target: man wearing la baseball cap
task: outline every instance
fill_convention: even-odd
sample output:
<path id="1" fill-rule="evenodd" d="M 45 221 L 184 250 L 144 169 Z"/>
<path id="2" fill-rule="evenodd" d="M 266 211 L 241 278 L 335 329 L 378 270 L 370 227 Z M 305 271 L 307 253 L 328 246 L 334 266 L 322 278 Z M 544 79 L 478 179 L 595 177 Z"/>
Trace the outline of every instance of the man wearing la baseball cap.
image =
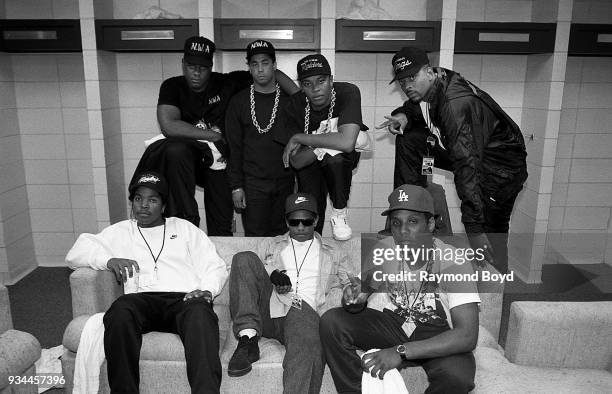
<path id="1" fill-rule="evenodd" d="M 285 166 L 291 165 L 296 171 L 300 191 L 313 194 L 317 200 L 320 217 L 316 230 L 321 233 L 323 229 L 328 193 L 333 206 L 331 218 L 332 232 L 333 237 L 338 240 L 349 240 L 353 234 L 347 220 L 347 206 L 351 188 L 352 172 L 359 160 L 360 153 L 355 150 L 358 137 L 367 135 L 359 133 L 368 129 L 362 122 L 360 91 L 354 84 L 343 82 L 334 82 L 330 66 L 326 58 L 318 53 L 301 58 L 297 65 L 297 76 L 303 91 L 291 97 L 291 101 L 287 109 L 287 131 L 276 139 L 285 145 L 283 159 Z"/>
<path id="2" fill-rule="evenodd" d="M 415 185 L 400 185 L 388 197 L 389 207 L 381 214 L 390 216 L 394 246 L 412 251 L 411 260 L 393 258 L 379 266 L 382 273 L 405 274 L 404 279 L 381 279 L 374 275 L 366 275 L 370 280 L 362 286 L 358 279 L 352 280 L 352 285 L 345 288 L 342 301 L 343 307 L 332 309 L 322 316 L 320 324 L 321 342 L 338 392 L 360 392 L 363 372 L 382 379 L 387 371 L 417 364 L 424 368 L 429 380 L 428 392 L 453 393 L 466 393 L 474 389 L 475 361 L 472 353 L 478 337 L 478 305 L 480 299 L 474 282 L 428 282 L 429 275 L 447 273 L 472 275 L 471 263 L 459 264 L 449 257 L 456 249 L 432 237 L 434 208 L 432 196 L 423 188 Z M 364 350 L 383 349 L 365 354 L 362 360 L 355 352 L 355 347 Z M 368 308 L 354 308 L 367 301 Z M 439 250 L 445 253 L 430 253 L 426 250 Z M 418 257 L 413 253 L 417 250 L 422 251 Z"/>
<path id="3" fill-rule="evenodd" d="M 148 169 L 153 169 L 164 175 L 168 181 L 170 189 L 166 214 L 186 219 L 199 226 L 200 220 L 195 194 L 196 183 L 204 189 L 207 235 L 232 236 L 233 205 L 226 169 L 228 151 L 225 142 L 225 113 L 230 99 L 234 94 L 250 85 L 252 81 L 250 73 L 243 71 L 220 73 L 212 71 L 215 49 L 215 44 L 205 37 L 194 36 L 185 40 L 182 64 L 182 75 L 166 79 L 160 87 L 157 109 L 157 118 L 162 135 L 147 141 L 148 145 L 136 169 L 135 174 Z M 291 81 L 288 86 L 297 89 Z"/>
<path id="4" fill-rule="evenodd" d="M 231 154 L 229 159 L 228 174 L 234 208 L 241 213 L 246 236 L 274 236 L 284 234 L 287 230 L 283 209 L 286 197 L 294 191 L 294 176 L 291 170 L 284 167 L 282 162 L 283 146 L 274 140 L 274 134 L 283 129 L 285 109 L 290 97 L 282 92 L 277 79 L 276 51 L 272 43 L 264 40 L 255 40 L 247 45 L 246 50 L 247 65 L 253 79 L 251 86 L 237 93 L 230 101 L 225 120 L 226 135 Z M 294 84 L 295 92 L 299 89 Z"/>
<path id="5" fill-rule="evenodd" d="M 259 359 L 259 337 L 275 338 L 285 345 L 286 351 L 283 363 L 283 394 L 316 393 L 320 391 L 325 363 L 319 337 L 319 317 L 326 309 L 326 295 L 333 291 L 340 291 L 343 285 L 348 284 L 349 263 L 347 254 L 324 239 L 314 230 L 318 219 L 318 207 L 315 197 L 306 193 L 296 193 L 287 197 L 284 210 L 289 233 L 273 238 L 265 238 L 259 248 L 259 256 L 252 252 L 242 252 L 235 255 L 232 262 L 229 284 L 230 306 L 234 334 L 239 341 L 237 347 L 228 364 L 228 375 L 241 376 L 250 372 L 253 364 Z"/>
<path id="6" fill-rule="evenodd" d="M 462 221 L 473 249 L 486 249 L 486 259 L 504 274 L 508 269 L 507 243 L 510 219 L 515 201 L 527 178 L 526 150 L 523 136 L 519 127 L 489 95 L 452 70 L 431 66 L 426 53 L 418 47 L 404 47 L 392 59 L 394 78 L 408 98 L 404 105 L 394 111 L 382 125 L 398 132 L 405 129 L 415 111 L 415 104 L 426 103 L 420 107 L 431 131 L 439 135 L 442 143 L 447 149 L 457 191 L 461 199 Z"/>

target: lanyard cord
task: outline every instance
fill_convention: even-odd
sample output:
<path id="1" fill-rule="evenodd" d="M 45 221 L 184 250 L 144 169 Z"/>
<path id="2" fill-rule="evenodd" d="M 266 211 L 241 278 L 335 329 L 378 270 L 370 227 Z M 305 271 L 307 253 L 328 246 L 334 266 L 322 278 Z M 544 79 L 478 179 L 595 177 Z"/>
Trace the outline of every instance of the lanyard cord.
<path id="1" fill-rule="evenodd" d="M 314 241 L 314 238 L 312 239 L 310 244 L 309 245 L 301 263 L 298 268 L 297 258 L 293 240 L 294 239 L 290 238 L 293 251 L 295 264 L 297 273 L 297 279 L 296 288 L 295 292 L 297 293 L 299 284 L 299 275 L 311 247 Z"/>
<path id="2" fill-rule="evenodd" d="M 411 312 L 424 286 L 424 282 L 422 281 L 421 280 L 419 288 L 416 294 L 414 299 L 411 304 L 409 308 Z M 431 259 L 427 264 L 426 268 L 426 272 L 429 273 L 433 262 Z M 408 296 L 407 285 L 406 287 L 406 282 L 404 279 L 403 284 L 405 295 Z M 403 270 L 403 260 L 402 262 L 402 266 L 400 270 L 400 271 Z M 413 290 L 410 291 L 413 292 Z"/>
<path id="3" fill-rule="evenodd" d="M 156 258 L 149 244 L 141 231 L 139 226 L 137 225 L 138 232 L 139 232 L 147 247 L 153 259 L 155 265 L 154 269 L 156 273 L 158 268 L 157 263 L 160 256 L 164 248 L 165 244 L 166 224 L 164 220 L 164 229 L 163 233 L 162 246 Z"/>

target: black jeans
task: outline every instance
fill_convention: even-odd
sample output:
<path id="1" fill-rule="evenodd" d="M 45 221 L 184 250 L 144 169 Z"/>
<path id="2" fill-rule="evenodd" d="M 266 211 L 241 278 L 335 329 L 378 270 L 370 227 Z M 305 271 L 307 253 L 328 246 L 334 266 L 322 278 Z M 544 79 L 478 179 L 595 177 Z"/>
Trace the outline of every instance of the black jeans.
<path id="1" fill-rule="evenodd" d="M 321 317 L 320 326 L 320 335 L 326 359 L 334 381 L 336 389 L 339 393 L 360 393 L 362 373 L 361 360 L 355 350 L 361 349 L 366 351 L 375 348 L 383 349 L 398 345 L 415 339 L 416 331 L 411 338 L 407 337 L 400 324 L 386 313 L 367 308 L 361 312 L 354 314 L 348 312 L 341 308 L 336 308 L 328 311 Z M 429 386 L 425 393 L 466 393 L 474 389 L 475 361 L 472 352 L 468 352 L 442 357 L 404 362 L 401 367 L 420 365 L 424 368 L 429 380 Z"/>
<path id="2" fill-rule="evenodd" d="M 327 205 L 327 198 L 328 192 L 331 201 L 334 208 L 339 209 L 347 208 L 350 193 L 352 178 L 352 172 L 359 162 L 360 153 L 353 151 L 349 153 L 343 153 L 333 156 L 326 154 L 322 161 L 317 160 L 309 166 L 297 171 L 298 191 L 309 193 L 316 197 L 319 217 L 318 223 L 314 230 L 322 234 L 325 218 L 325 213 Z"/>
<path id="3" fill-rule="evenodd" d="M 191 221 L 194 225 L 199 226 L 200 220 L 197 203 L 195 199 L 196 184 L 204 188 L 204 200 L 206 216 L 207 234 L 211 236 L 232 236 L 233 205 L 226 170 L 212 170 L 208 168 L 209 162 L 203 163 L 203 159 L 210 157 L 210 148 L 205 144 L 192 140 L 173 138 L 168 138 L 151 144 L 145 151 L 135 171 L 135 175 L 144 170 L 156 170 L 166 177 L 169 187 L 169 196 L 166 205 L 166 216 L 174 216 Z"/>
<path id="4" fill-rule="evenodd" d="M 193 393 L 219 393 L 222 371 L 219 356 L 219 336 L 218 319 L 211 305 L 203 299 L 183 300 L 185 293 L 167 292 L 148 292 L 123 295 L 113 302 L 103 319 L 105 328 L 104 337 L 104 347 L 107 363 L 109 385 L 112 393 L 139 393 L 139 360 L 143 334 L 153 331 L 177 333 L 184 345 L 188 380 Z"/>
<path id="5" fill-rule="evenodd" d="M 275 179 L 267 179 L 245 176 L 245 193 L 246 207 L 242 213 L 245 236 L 253 236 L 264 237 L 281 235 L 285 233 L 287 229 L 284 212 L 286 198 L 293 193 L 294 183 L 294 176 Z"/>

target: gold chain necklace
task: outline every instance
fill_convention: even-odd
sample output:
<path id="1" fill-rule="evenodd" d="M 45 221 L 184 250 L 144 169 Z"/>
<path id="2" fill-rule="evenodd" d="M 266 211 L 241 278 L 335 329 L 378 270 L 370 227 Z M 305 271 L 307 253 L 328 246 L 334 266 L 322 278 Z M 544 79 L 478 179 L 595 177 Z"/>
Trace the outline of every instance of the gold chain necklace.
<path id="1" fill-rule="evenodd" d="M 269 123 L 266 128 L 262 129 L 259 124 L 256 117 L 255 107 L 254 88 L 254 84 L 251 84 L 250 89 L 250 110 L 251 114 L 252 122 L 254 126 L 261 135 L 268 132 L 274 124 L 277 112 L 279 102 L 280 92 L 280 88 L 277 82 L 275 85 L 275 94 L 274 105 L 272 111 L 271 117 Z"/>
<path id="2" fill-rule="evenodd" d="M 321 134 L 327 133 L 330 126 L 330 120 L 331 120 L 336 99 L 336 93 L 334 88 L 332 86 L 331 95 L 331 101 L 326 124 L 325 128 Z M 310 121 L 310 104 L 307 96 L 306 98 L 305 119 L 304 134 L 309 134 L 308 130 Z"/>

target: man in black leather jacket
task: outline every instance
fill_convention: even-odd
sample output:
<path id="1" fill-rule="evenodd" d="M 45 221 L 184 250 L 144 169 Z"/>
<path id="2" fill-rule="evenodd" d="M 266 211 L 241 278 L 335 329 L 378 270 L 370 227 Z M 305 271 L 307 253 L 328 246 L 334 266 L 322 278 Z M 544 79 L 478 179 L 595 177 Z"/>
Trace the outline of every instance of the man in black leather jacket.
<path id="1" fill-rule="evenodd" d="M 442 143 L 447 149 L 453 169 L 456 189 L 461 202 L 462 220 L 473 248 L 484 248 L 487 259 L 502 273 L 507 272 L 507 242 L 510 218 L 515 200 L 527 177 L 525 143 L 519 127 L 489 95 L 452 70 L 432 67 L 425 52 L 415 47 L 404 47 L 394 56 L 392 61 L 395 77 L 392 82 L 397 81 L 409 100 L 401 107 L 392 112 L 389 126 L 403 129 L 408 122 L 407 116 L 414 112 L 414 105 L 424 101 L 426 109 L 423 114 L 430 129 L 438 128 Z"/>

